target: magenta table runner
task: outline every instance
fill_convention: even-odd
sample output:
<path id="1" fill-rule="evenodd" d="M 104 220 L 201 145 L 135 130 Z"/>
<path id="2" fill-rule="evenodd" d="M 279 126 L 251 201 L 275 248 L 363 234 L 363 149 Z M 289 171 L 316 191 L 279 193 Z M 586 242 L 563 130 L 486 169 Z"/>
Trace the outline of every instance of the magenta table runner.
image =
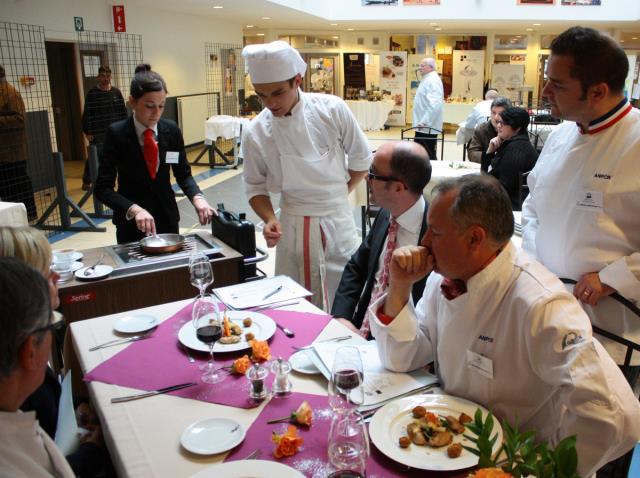
<path id="1" fill-rule="evenodd" d="M 301 393 L 293 393 L 284 397 L 273 397 L 247 431 L 245 440 L 226 457 L 225 461 L 232 461 L 241 459 L 258 449 L 262 451 L 258 459 L 279 461 L 298 470 L 309 478 L 325 478 L 334 470 L 328 461 L 328 437 L 331 418 L 334 413 L 328 405 L 328 397 Z M 305 400 L 309 401 L 314 413 L 313 423 L 310 428 L 298 426 L 298 434 L 305 440 L 297 454 L 291 457 L 277 459 L 272 455 L 276 445 L 271 441 L 271 432 L 284 433 L 289 423 L 266 424 L 268 420 L 287 416 Z M 459 478 L 466 477 L 469 470 L 450 472 L 440 472 L 411 469 L 388 458 L 371 443 L 371 455 L 367 461 L 366 474 L 367 478 L 412 477 L 424 477 Z"/>
<path id="2" fill-rule="evenodd" d="M 186 382 L 197 382 L 198 385 L 171 393 L 172 395 L 242 408 L 253 408 L 260 405 L 248 399 L 248 389 L 245 376 L 233 376 L 222 370 L 227 377 L 224 381 L 213 385 L 203 383 L 199 380 L 202 373 L 197 366 L 208 359 L 208 354 L 192 351 L 192 356 L 197 359 L 195 363 L 188 362 L 185 351 L 181 347 L 177 337 L 178 331 L 183 324 L 191 320 L 191 303 L 170 318 L 159 325 L 152 338 L 134 342 L 125 349 L 89 372 L 85 377 L 85 381 L 98 381 L 148 391 Z M 294 351 L 291 345 L 305 345 L 311 343 L 325 327 L 331 318 L 329 315 L 277 310 L 263 310 L 262 313 L 270 317 L 279 324 L 294 331 L 296 337 L 288 339 L 279 328 L 269 341 L 272 357 L 288 358 Z M 233 360 L 245 354 L 247 350 L 231 353 L 214 353 L 215 364 L 220 367 L 231 364 Z M 272 382 L 273 376 L 267 377 L 267 383 Z"/>

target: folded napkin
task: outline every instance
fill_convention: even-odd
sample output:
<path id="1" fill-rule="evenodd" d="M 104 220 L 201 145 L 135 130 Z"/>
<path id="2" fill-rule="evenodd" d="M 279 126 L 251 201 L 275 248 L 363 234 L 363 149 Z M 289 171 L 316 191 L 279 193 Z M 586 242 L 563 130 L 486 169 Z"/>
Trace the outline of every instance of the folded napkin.
<path id="1" fill-rule="evenodd" d="M 200 378 L 202 374 L 197 365 L 208 360 L 208 354 L 196 352 L 191 354 L 198 359 L 195 363 L 189 363 L 177 337 L 180 324 L 191 320 L 191 303 L 159 325 L 152 338 L 135 342 L 85 375 L 85 381 L 96 381 L 149 391 L 176 384 L 194 381 L 199 385 L 169 393 L 172 395 L 242 408 L 253 408 L 261 403 L 249 400 L 245 377 L 232 375 L 223 370 L 218 372 L 228 375 L 224 381 L 213 385 L 201 382 Z M 325 327 L 331 318 L 329 315 L 277 310 L 264 310 L 260 312 L 270 317 L 279 324 L 295 331 L 295 338 L 287 338 L 279 328 L 269 342 L 272 358 L 288 358 L 294 351 L 291 345 L 305 345 L 312 342 Z M 245 350 L 231 353 L 214 353 L 216 367 L 228 366 L 237 358 L 249 352 Z M 267 383 L 274 379 L 271 374 L 267 379 Z"/>
<path id="2" fill-rule="evenodd" d="M 258 449 L 262 452 L 259 458 L 265 460 L 279 461 L 298 470 L 307 477 L 314 478 L 326 477 L 335 470 L 328 460 L 328 436 L 332 416 L 335 414 L 328 404 L 328 397 L 301 393 L 293 393 L 287 396 L 272 398 L 246 432 L 245 441 L 226 456 L 225 461 L 239 460 Z M 312 406 L 314 418 L 311 427 L 298 426 L 298 434 L 305 440 L 295 456 L 277 459 L 272 455 L 276 445 L 271 441 L 272 432 L 281 433 L 287 430 L 288 423 L 266 424 L 268 420 L 284 417 L 295 411 L 305 399 Z M 469 470 L 450 472 L 433 472 L 422 470 L 411 469 L 388 458 L 371 443 L 371 454 L 366 464 L 366 478 L 415 477 L 462 478 L 467 476 Z M 429 459 L 425 453 L 425 460 Z"/>

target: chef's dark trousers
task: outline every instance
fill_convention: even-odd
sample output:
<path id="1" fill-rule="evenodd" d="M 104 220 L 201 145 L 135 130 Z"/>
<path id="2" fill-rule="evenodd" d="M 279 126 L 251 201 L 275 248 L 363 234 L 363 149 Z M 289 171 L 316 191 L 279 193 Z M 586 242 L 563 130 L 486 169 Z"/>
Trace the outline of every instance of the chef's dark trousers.
<path id="1" fill-rule="evenodd" d="M 416 131 L 414 141 L 422 145 L 426 150 L 431 160 L 437 160 L 437 134 L 428 134 Z"/>
<path id="2" fill-rule="evenodd" d="M 117 225 L 116 232 L 117 243 L 120 244 L 137 241 L 145 237 L 145 234 L 136 227 L 136 223 L 134 219 L 132 219 L 123 224 Z M 179 223 L 169 223 L 160 219 L 154 218 L 156 223 L 156 231 L 158 234 L 165 233 L 179 233 Z"/>

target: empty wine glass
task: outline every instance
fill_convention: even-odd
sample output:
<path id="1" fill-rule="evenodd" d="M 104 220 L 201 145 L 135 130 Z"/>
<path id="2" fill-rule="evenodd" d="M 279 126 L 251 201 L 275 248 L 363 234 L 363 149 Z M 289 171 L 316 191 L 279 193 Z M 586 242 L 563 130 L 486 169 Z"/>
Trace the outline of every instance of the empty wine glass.
<path id="1" fill-rule="evenodd" d="M 204 369 L 204 373 L 201 378 L 203 382 L 212 384 L 220 382 L 225 379 L 225 375 L 217 373 L 213 360 L 213 350 L 215 343 L 222 335 L 222 325 L 219 319 L 219 313 L 217 303 L 212 295 L 207 294 L 198 296 L 194 302 L 192 312 L 192 321 L 198 339 L 209 346 L 210 358 Z"/>
<path id="2" fill-rule="evenodd" d="M 337 349 L 334 357 L 331 376 L 328 389 L 329 395 L 329 404 L 334 411 L 340 413 L 348 412 L 355 409 L 364 402 L 363 373 L 363 366 L 361 356 L 357 347 L 349 346 L 342 346 Z"/>
<path id="3" fill-rule="evenodd" d="M 330 463 L 338 470 L 331 474 L 328 478 L 361 478 L 365 476 L 366 462 L 370 452 L 369 440 L 366 426 L 362 415 L 355 411 L 344 412 L 333 415 L 328 438 L 328 455 Z"/>
<path id="4" fill-rule="evenodd" d="M 202 296 L 205 294 L 206 288 L 214 282 L 214 275 L 209 258 L 203 252 L 195 252 L 191 254 L 189 263 L 190 279 L 191 284 L 199 289 L 199 295 Z"/>

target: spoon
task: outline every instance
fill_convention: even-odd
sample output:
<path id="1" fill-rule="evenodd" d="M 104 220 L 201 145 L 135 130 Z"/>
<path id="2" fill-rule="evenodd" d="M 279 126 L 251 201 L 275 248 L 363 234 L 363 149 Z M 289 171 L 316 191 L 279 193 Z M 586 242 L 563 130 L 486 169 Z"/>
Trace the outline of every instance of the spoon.
<path id="1" fill-rule="evenodd" d="M 102 253 L 102 254 L 95 264 L 85 269 L 83 273 L 84 276 L 88 276 L 92 274 L 95 270 L 95 269 L 102 261 L 106 253 Z"/>

